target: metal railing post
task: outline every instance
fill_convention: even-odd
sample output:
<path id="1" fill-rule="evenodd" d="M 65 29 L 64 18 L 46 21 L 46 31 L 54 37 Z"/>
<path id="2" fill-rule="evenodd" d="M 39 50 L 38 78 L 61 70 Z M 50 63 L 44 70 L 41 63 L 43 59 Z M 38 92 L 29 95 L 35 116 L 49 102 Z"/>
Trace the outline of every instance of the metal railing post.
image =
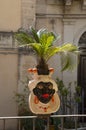
<path id="1" fill-rule="evenodd" d="M 64 117 L 62 117 L 61 120 L 61 126 L 62 130 L 64 130 Z"/>
<path id="2" fill-rule="evenodd" d="M 33 118 L 33 130 L 35 130 L 35 118 Z"/>
<path id="3" fill-rule="evenodd" d="M 21 130 L 21 122 L 19 118 L 18 121 L 18 130 Z"/>
<path id="4" fill-rule="evenodd" d="M 50 117 L 47 117 L 47 129 L 45 130 L 49 130 L 49 127 Z"/>
<path id="5" fill-rule="evenodd" d="M 75 117 L 75 130 L 77 130 L 77 117 Z"/>
<path id="6" fill-rule="evenodd" d="M 5 130 L 5 119 L 3 119 L 3 130 Z"/>

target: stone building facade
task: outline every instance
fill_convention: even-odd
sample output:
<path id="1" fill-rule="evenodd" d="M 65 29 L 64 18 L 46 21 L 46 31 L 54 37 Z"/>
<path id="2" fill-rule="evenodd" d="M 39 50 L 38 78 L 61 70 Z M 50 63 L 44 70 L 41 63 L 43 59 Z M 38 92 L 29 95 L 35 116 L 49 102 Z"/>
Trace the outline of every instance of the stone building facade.
<path id="1" fill-rule="evenodd" d="M 35 58 L 31 53 L 27 53 L 24 51 L 18 51 L 17 44 L 14 38 L 14 33 L 20 28 L 30 29 L 29 28 L 30 26 L 34 26 L 37 29 L 43 28 L 47 28 L 48 30 L 52 30 L 61 35 L 61 39 L 56 44 L 60 45 L 67 42 L 71 42 L 77 45 L 78 46 L 82 45 L 84 46 L 80 48 L 86 48 L 85 46 L 86 42 L 86 0 L 16 0 L 18 1 L 12 0 L 7 0 L 7 2 L 4 0 L 2 1 L 0 0 L 0 96 L 1 94 L 0 103 L 0 116 L 13 116 L 17 115 L 17 108 L 16 103 L 15 103 L 13 98 L 14 94 L 14 92 L 18 90 L 19 81 L 28 75 L 27 70 L 30 67 L 34 67 L 36 63 Z M 55 78 L 58 76 L 66 82 L 71 81 L 77 80 L 77 76 L 81 81 L 81 77 L 79 75 L 77 67 L 72 73 L 70 72 L 61 72 L 61 65 L 59 57 L 55 56 L 49 61 L 50 67 L 54 67 L 55 71 L 53 78 Z M 84 60 L 85 65 L 86 64 L 86 60 Z M 82 44 L 83 42 L 83 38 L 84 40 L 84 44 Z M 83 78 L 86 79 L 85 75 Z M 82 74 L 83 75 L 84 74 L 80 72 L 80 74 Z M 14 128 L 13 124 L 12 127 Z M 30 75 L 29 78 L 31 78 Z"/>

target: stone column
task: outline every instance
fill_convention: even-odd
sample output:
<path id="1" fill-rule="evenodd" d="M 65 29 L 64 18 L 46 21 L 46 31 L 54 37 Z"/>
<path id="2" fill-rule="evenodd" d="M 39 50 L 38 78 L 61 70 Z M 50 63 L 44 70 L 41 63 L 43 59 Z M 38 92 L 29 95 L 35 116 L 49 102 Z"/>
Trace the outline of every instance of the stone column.
<path id="1" fill-rule="evenodd" d="M 63 19 L 64 28 L 63 35 L 63 39 L 64 43 L 73 43 L 74 34 L 74 30 L 75 20 L 69 19 Z M 65 83 L 66 84 L 72 81 L 76 81 L 77 79 L 77 68 L 75 68 L 72 72 L 70 71 L 64 71 L 63 74 L 63 80 Z M 76 61 L 77 58 L 75 58 L 75 62 L 77 62 L 77 59 Z"/>
<path id="2" fill-rule="evenodd" d="M 64 28 L 63 35 L 64 35 L 63 38 L 64 42 L 72 42 L 73 44 L 74 31 L 75 20 L 69 19 L 63 19 Z"/>
<path id="3" fill-rule="evenodd" d="M 22 5 L 21 9 L 22 13 L 21 12 L 22 16 L 21 19 L 22 23 L 22 27 L 26 29 L 30 28 L 28 27 L 30 26 L 34 26 L 35 22 L 35 8 L 36 0 L 22 0 L 22 2 L 21 7 Z"/>

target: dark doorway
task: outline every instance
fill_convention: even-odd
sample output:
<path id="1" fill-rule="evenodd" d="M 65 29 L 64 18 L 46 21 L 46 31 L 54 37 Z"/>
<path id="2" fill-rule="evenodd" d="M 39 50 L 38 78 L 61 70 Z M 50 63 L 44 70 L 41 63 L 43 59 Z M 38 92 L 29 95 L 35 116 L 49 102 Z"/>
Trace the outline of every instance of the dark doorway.
<path id="1" fill-rule="evenodd" d="M 79 41 L 80 56 L 79 58 L 80 58 L 78 69 L 78 83 L 81 87 L 81 95 L 82 99 L 81 97 L 81 103 L 79 105 L 79 113 L 82 114 L 86 114 L 86 32 L 84 32 L 81 37 Z M 86 122 L 86 118 L 81 118 L 83 119 L 81 120 Z"/>

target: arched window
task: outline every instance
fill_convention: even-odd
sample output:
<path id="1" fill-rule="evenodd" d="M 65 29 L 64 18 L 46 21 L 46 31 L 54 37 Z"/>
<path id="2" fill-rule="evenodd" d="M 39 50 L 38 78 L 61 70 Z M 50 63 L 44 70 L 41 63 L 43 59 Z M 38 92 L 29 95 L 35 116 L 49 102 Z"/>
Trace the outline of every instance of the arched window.
<path id="1" fill-rule="evenodd" d="M 79 113 L 84 114 L 86 114 L 86 30 L 81 36 L 79 40 L 79 46 L 80 50 L 81 50 L 79 59 L 80 59 L 78 67 L 78 83 L 81 87 L 81 98 L 82 96 L 81 100 L 82 100 L 80 104 L 79 105 Z M 86 118 L 83 118 L 79 120 L 86 121 Z"/>
<path id="2" fill-rule="evenodd" d="M 81 36 L 79 41 L 79 45 L 80 49 L 86 49 L 86 30 Z"/>

